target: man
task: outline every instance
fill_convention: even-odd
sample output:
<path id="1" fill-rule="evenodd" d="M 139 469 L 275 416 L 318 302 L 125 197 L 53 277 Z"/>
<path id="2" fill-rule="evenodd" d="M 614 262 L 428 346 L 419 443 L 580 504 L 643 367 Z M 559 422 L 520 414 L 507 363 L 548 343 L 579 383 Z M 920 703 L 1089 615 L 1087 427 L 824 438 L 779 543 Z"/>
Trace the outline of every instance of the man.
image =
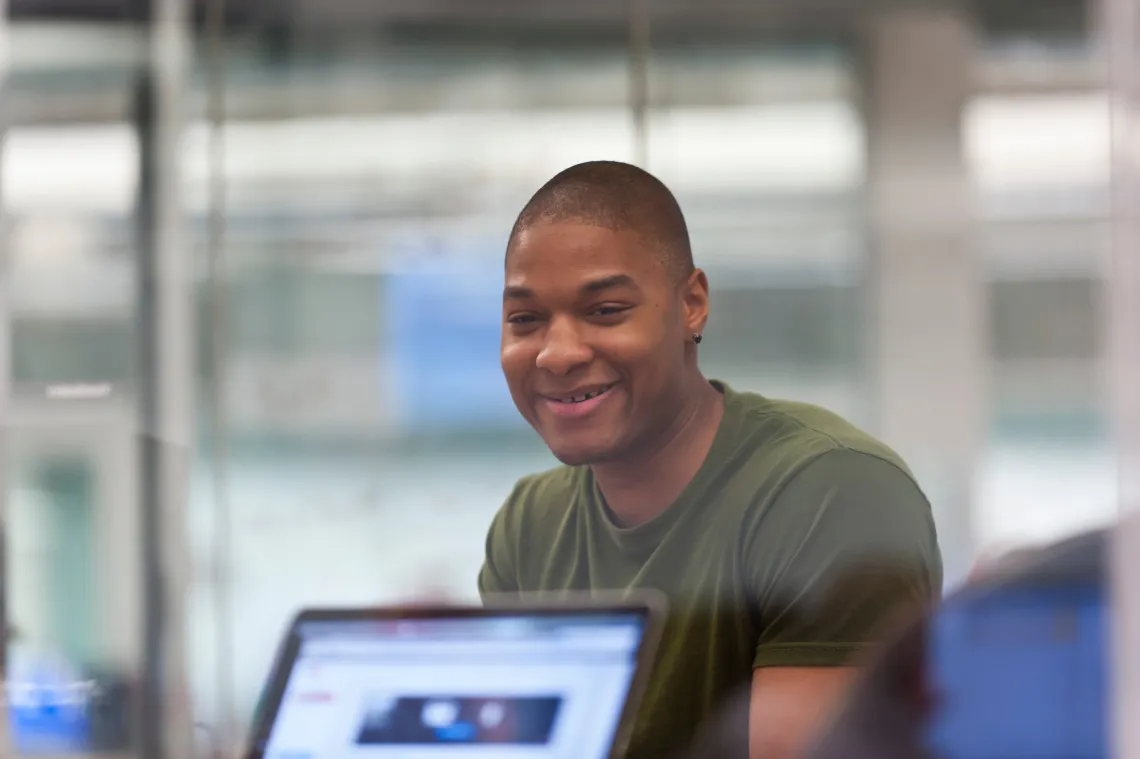
<path id="1" fill-rule="evenodd" d="M 565 466 L 521 480 L 491 524 L 479 584 L 482 594 L 655 588 L 671 599 L 669 623 L 628 751 L 630 757 L 658 757 L 685 745 L 725 694 L 751 677 L 750 740 L 753 759 L 783 759 L 800 750 L 850 679 L 852 658 L 875 640 L 889 617 L 937 598 L 941 585 L 941 563 L 929 505 L 902 461 L 890 449 L 825 409 L 741 392 L 702 376 L 696 357 L 709 314 L 708 278 L 693 263 L 686 223 L 674 197 L 660 181 L 636 167 L 614 162 L 591 162 L 566 169 L 537 191 L 517 218 L 506 251 L 501 362 L 516 407 Z"/>

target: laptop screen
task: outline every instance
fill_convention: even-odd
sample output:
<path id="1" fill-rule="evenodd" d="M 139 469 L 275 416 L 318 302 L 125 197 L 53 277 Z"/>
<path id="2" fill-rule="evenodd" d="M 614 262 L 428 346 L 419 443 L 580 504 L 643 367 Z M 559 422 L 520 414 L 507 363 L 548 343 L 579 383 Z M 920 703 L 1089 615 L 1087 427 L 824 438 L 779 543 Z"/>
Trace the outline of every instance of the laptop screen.
<path id="1" fill-rule="evenodd" d="M 262 755 L 267 759 L 350 759 L 354 757 L 449 757 L 565 757 L 569 759 L 601 759 L 608 756 L 635 673 L 645 620 L 637 614 L 615 612 L 608 615 L 557 616 L 553 615 L 301 622 L 296 632 L 300 640 Z"/>

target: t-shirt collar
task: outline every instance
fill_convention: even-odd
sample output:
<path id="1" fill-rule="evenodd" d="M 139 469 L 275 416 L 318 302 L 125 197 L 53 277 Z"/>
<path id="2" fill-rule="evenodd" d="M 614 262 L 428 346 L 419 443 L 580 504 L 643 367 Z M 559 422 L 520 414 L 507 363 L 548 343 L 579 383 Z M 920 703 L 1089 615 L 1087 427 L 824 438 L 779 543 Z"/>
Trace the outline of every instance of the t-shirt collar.
<path id="1" fill-rule="evenodd" d="M 669 531 L 700 508 L 709 490 L 722 475 L 732 453 L 736 449 L 742 416 L 738 394 L 723 381 L 709 380 L 712 385 L 725 396 L 724 413 L 709 451 L 697 473 L 674 502 L 658 515 L 644 524 L 628 527 L 618 526 L 606 505 L 604 496 L 589 469 L 583 480 L 584 495 L 589 508 L 589 518 L 600 521 L 603 530 L 623 552 L 635 555 L 646 555 L 659 545 Z"/>

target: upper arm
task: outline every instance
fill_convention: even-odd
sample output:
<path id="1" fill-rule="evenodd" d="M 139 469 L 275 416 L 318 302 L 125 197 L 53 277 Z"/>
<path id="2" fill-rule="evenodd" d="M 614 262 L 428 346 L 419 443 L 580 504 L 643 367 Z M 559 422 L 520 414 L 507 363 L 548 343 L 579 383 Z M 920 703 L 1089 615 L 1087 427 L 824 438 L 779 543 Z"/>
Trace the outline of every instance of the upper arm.
<path id="1" fill-rule="evenodd" d="M 477 585 L 481 597 L 485 597 L 489 594 L 517 591 L 510 555 L 495 546 L 499 541 L 496 535 L 496 526 L 494 520 L 486 538 L 485 557 L 477 578 Z"/>
<path id="2" fill-rule="evenodd" d="M 886 625 L 905 612 L 921 608 L 936 600 L 941 592 L 942 564 L 929 503 L 909 474 L 886 460 L 842 448 L 822 455 L 797 474 L 759 517 L 745 549 L 754 599 L 761 628 L 753 666 L 829 667 L 849 663 L 856 653 L 879 640 Z"/>
<path id="3" fill-rule="evenodd" d="M 478 590 L 483 598 L 489 594 L 519 592 L 517 564 L 518 560 L 517 551 L 519 536 L 516 513 L 523 484 L 521 480 L 492 520 L 485 538 L 485 552 L 484 561 L 477 579 Z"/>
<path id="4" fill-rule="evenodd" d="M 847 450 L 836 450 L 818 458 L 798 474 L 760 516 L 747 545 L 746 554 L 761 630 L 755 653 L 749 728 L 753 759 L 778 759 L 798 753 L 815 734 L 850 684 L 858 654 L 887 635 L 889 623 L 936 600 L 941 591 L 942 567 L 929 503 L 909 474 L 883 459 Z"/>
<path id="5" fill-rule="evenodd" d="M 774 667 L 758 669 L 753 674 L 749 715 L 749 752 L 752 759 L 786 759 L 799 755 L 826 722 L 846 691 L 856 670 L 851 667 Z"/>

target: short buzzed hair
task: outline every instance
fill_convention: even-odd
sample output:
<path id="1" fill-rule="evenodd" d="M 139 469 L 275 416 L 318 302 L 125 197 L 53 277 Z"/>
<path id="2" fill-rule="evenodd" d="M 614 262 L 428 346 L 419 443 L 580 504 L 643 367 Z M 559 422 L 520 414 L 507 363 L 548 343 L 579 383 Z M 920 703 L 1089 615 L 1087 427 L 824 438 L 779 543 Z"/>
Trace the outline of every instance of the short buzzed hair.
<path id="1" fill-rule="evenodd" d="M 671 276 L 680 283 L 694 270 L 690 240 L 684 216 L 672 192 L 659 179 L 639 167 L 616 161 L 592 161 L 575 165 L 560 172 L 544 184 L 531 198 L 520 213 L 511 231 L 508 251 L 519 233 L 538 224 L 577 221 L 615 231 L 635 231 L 654 246 Z"/>

